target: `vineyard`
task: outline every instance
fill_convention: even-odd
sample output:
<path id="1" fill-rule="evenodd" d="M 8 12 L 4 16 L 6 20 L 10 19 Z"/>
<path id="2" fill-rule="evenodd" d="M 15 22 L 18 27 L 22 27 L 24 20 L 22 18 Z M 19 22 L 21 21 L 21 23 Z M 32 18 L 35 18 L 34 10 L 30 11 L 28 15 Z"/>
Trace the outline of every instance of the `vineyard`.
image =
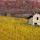
<path id="1" fill-rule="evenodd" d="M 30 25 L 27 24 L 27 19 L 21 18 L 12 17 L 8 17 L 0 16 L 0 40 L 40 40 L 40 25 L 39 27 Z"/>

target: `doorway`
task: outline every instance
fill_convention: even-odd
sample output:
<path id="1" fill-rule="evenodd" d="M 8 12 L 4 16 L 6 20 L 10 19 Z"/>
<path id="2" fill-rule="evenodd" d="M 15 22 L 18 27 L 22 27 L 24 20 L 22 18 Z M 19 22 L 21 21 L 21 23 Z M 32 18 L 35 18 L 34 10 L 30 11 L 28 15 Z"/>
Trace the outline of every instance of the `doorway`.
<path id="1" fill-rule="evenodd" d="M 37 25 L 37 23 L 34 23 L 34 25 Z"/>

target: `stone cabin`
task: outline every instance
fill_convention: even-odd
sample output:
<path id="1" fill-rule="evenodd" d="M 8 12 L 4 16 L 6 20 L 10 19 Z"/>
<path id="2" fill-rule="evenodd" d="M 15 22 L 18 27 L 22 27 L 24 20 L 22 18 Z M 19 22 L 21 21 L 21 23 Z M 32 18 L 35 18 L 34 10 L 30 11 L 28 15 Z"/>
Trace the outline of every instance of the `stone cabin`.
<path id="1" fill-rule="evenodd" d="M 30 17 L 28 23 L 32 25 L 40 25 L 40 14 L 38 13 L 35 14 L 31 16 Z"/>

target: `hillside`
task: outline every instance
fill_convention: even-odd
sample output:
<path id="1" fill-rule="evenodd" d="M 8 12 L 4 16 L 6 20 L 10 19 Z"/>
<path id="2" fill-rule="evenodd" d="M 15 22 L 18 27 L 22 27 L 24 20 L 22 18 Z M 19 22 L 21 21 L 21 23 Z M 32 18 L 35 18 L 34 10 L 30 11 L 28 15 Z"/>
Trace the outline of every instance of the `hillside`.
<path id="1" fill-rule="evenodd" d="M 0 16 L 5 16 L 6 15 L 6 16 L 15 16 L 18 17 L 18 16 L 21 17 L 21 14 L 24 18 L 25 16 L 28 17 L 28 16 L 32 16 L 34 14 L 35 11 L 33 12 L 33 10 L 35 10 L 35 8 L 39 8 L 40 9 L 40 1 L 39 0 L 34 0 L 32 1 L 32 0 L 4 0 L 4 1 L 3 0 L 0 0 Z M 33 8 L 34 8 L 34 9 Z M 32 10 L 33 9 L 33 10 Z"/>
<path id="2" fill-rule="evenodd" d="M 39 7 L 40 9 L 40 0 L 0 0 L 0 8 L 5 8 L 6 10 L 7 6 L 9 8 L 22 8 L 24 4 L 23 5 L 24 2 L 30 4 L 30 7 L 32 5 L 34 7 Z"/>
<path id="3" fill-rule="evenodd" d="M 12 17 L 8 17 L 0 16 L 0 40 L 40 40 L 40 25 L 39 27 L 30 25 L 29 26 L 26 22 L 27 20 L 23 18 L 17 18 L 13 17 L 12 19 Z"/>

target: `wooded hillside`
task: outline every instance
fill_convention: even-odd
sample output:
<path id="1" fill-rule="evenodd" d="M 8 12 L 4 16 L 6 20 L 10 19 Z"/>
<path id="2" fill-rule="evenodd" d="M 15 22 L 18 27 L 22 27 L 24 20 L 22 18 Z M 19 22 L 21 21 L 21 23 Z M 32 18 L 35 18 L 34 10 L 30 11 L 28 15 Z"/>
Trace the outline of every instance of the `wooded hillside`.
<path id="1" fill-rule="evenodd" d="M 16 16 L 16 14 L 19 14 L 20 16 L 21 14 L 28 14 L 28 17 L 29 15 L 33 15 L 32 13 L 33 13 L 33 10 L 31 9 L 40 8 L 40 2 L 37 2 L 37 1 L 32 1 L 32 0 L 0 0 L 0 13 L 1 15 L 4 15 L 4 14 L 6 15 L 7 14 L 7 15 L 12 15 L 12 16 L 15 15 Z M 23 16 L 23 15 L 22 15 Z M 24 16 L 25 16 L 25 15 Z M 27 16 L 27 15 L 26 16 Z"/>

